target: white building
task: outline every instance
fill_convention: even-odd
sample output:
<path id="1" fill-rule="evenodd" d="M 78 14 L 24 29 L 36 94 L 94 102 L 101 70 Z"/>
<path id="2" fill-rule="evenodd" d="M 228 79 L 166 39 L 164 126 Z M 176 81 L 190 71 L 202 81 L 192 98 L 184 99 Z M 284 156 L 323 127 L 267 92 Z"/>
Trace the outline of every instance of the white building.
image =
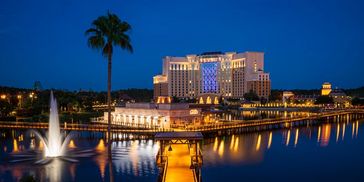
<path id="1" fill-rule="evenodd" d="M 201 118 L 201 109 L 190 109 L 188 104 L 164 104 L 142 103 L 126 103 L 126 107 L 116 107 L 114 112 L 112 112 L 112 124 L 128 126 L 132 127 L 153 128 L 163 128 L 167 129 L 171 127 L 172 124 L 177 125 L 181 125 L 193 123 L 200 122 Z M 104 122 L 108 123 L 107 122 L 108 118 L 108 114 L 106 111 L 104 114 Z"/>
<path id="2" fill-rule="evenodd" d="M 195 98 L 206 103 L 209 98 L 213 104 L 216 98 L 242 98 L 244 94 L 252 90 L 256 92 L 261 97 L 268 97 L 270 94 L 270 80 L 269 73 L 264 72 L 264 52 L 246 52 L 242 53 L 230 52 L 223 53 L 219 52 L 209 52 L 198 55 L 188 55 L 184 57 L 170 57 L 168 56 L 163 59 L 163 73 L 154 77 L 154 95 L 156 100 L 160 96 L 164 96 L 183 98 Z M 248 85 L 249 81 L 252 81 L 251 86 Z M 265 83 L 263 84 L 257 83 L 259 82 Z"/>

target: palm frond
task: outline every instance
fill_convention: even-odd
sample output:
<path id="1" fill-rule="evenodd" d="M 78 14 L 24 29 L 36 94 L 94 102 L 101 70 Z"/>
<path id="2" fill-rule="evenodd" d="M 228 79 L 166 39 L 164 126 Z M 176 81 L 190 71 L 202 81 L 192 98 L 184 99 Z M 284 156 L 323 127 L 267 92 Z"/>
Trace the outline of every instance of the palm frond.
<path id="1" fill-rule="evenodd" d="M 95 49 L 100 49 L 104 47 L 105 43 L 104 37 L 99 35 L 92 35 L 94 36 L 90 36 L 88 39 L 88 46 Z"/>
<path id="2" fill-rule="evenodd" d="M 113 46 L 118 46 L 125 50 L 130 52 L 134 52 L 132 47 L 130 38 L 127 33 L 131 30 L 131 26 L 127 22 L 120 20 L 118 16 L 112 13 L 108 12 L 107 15 L 98 17 L 97 19 L 92 22 L 92 27 L 85 31 L 85 35 L 88 36 L 88 45 L 92 48 L 98 49 L 102 50 L 102 55 L 107 56 L 113 53 Z"/>

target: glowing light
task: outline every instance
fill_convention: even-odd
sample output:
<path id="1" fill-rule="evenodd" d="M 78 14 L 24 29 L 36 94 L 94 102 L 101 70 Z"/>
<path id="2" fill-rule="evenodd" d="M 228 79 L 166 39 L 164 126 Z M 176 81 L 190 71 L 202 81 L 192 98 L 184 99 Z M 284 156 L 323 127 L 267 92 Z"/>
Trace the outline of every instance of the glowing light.
<path id="1" fill-rule="evenodd" d="M 239 139 L 240 138 L 236 137 L 233 151 L 236 152 L 238 151 Z"/>
<path id="2" fill-rule="evenodd" d="M 261 136 L 259 133 L 256 145 L 256 150 L 257 152 L 260 148 L 261 144 Z"/>
<path id="3" fill-rule="evenodd" d="M 272 132 L 270 132 L 269 137 L 268 144 L 267 148 L 270 149 L 272 142 Z"/>
<path id="4" fill-rule="evenodd" d="M 30 145 L 30 149 L 35 149 L 35 139 L 31 139 Z"/>
<path id="5" fill-rule="evenodd" d="M 341 125 L 337 124 L 336 137 L 336 142 L 338 142 L 340 131 L 340 126 Z"/>
<path id="6" fill-rule="evenodd" d="M 74 140 L 70 140 L 68 147 L 71 148 L 76 148 L 76 146 L 74 142 Z"/>
<path id="7" fill-rule="evenodd" d="M 13 142 L 13 152 L 19 152 L 18 144 L 16 139 L 14 139 Z"/>
<path id="8" fill-rule="evenodd" d="M 355 126 L 356 126 L 355 123 L 352 123 L 352 138 L 354 138 Z"/>
<path id="9" fill-rule="evenodd" d="M 190 111 L 190 115 L 196 115 L 200 112 L 196 109 L 191 109 Z"/>
<path id="10" fill-rule="evenodd" d="M 359 122 L 357 121 L 356 121 L 356 138 L 358 135 Z"/>
<path id="11" fill-rule="evenodd" d="M 219 98 L 215 97 L 214 102 L 215 105 L 218 105 L 219 103 L 218 99 Z"/>
<path id="12" fill-rule="evenodd" d="M 102 152 L 106 150 L 106 147 L 103 139 L 100 139 L 100 140 L 97 146 L 96 145 L 96 149 L 98 152 Z"/>
<path id="13" fill-rule="evenodd" d="M 215 151 L 216 153 L 218 146 L 218 138 L 216 137 L 214 142 L 213 151 Z"/>
<path id="14" fill-rule="evenodd" d="M 298 143 L 299 133 L 299 129 L 296 129 L 295 138 L 294 146 L 296 147 L 297 143 Z"/>
<path id="15" fill-rule="evenodd" d="M 291 136 L 290 130 L 288 130 L 287 135 L 286 142 L 286 146 L 290 145 L 289 144 L 290 138 L 290 134 Z"/>
<path id="16" fill-rule="evenodd" d="M 319 126 L 318 131 L 317 142 L 321 141 L 320 140 L 321 134 L 321 126 Z"/>
<path id="17" fill-rule="evenodd" d="M 202 82 L 203 92 L 206 93 L 216 93 L 218 89 L 217 75 L 217 71 L 218 63 L 216 62 L 207 62 L 201 64 L 202 78 Z"/>
<path id="18" fill-rule="evenodd" d="M 204 104 L 203 98 L 201 97 L 200 96 L 199 103 L 200 104 Z"/>
<path id="19" fill-rule="evenodd" d="M 346 126 L 344 122 L 343 125 L 342 136 L 342 140 L 344 140 L 345 133 L 346 127 L 345 129 Z"/>
<path id="20" fill-rule="evenodd" d="M 42 150 L 44 149 L 44 145 L 42 141 L 40 141 L 39 144 L 39 149 Z"/>
<path id="21" fill-rule="evenodd" d="M 211 104 L 211 99 L 209 95 L 206 100 L 206 104 Z"/>
<path id="22" fill-rule="evenodd" d="M 320 146 L 327 146 L 329 142 L 330 138 L 331 130 L 331 126 L 329 124 L 325 124 L 322 129 L 321 144 Z"/>
<path id="23" fill-rule="evenodd" d="M 6 95 L 4 94 L 2 94 L 1 97 L 1 99 L 6 99 Z"/>
<path id="24" fill-rule="evenodd" d="M 218 153 L 220 157 L 222 157 L 224 152 L 224 140 L 221 140 L 219 147 Z"/>
<path id="25" fill-rule="evenodd" d="M 231 139 L 230 146 L 230 150 L 232 150 L 234 146 L 234 140 L 235 142 L 234 136 L 233 134 Z"/>

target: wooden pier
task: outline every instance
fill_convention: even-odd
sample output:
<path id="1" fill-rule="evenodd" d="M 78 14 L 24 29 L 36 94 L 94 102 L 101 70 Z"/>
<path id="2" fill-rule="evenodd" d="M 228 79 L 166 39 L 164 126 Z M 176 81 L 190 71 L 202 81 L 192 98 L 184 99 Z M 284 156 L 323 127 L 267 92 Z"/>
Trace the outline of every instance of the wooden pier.
<path id="1" fill-rule="evenodd" d="M 158 182 L 201 182 L 201 167 L 203 162 L 202 153 L 200 149 L 200 142 L 203 138 L 202 132 L 168 132 L 166 133 L 157 133 L 155 136 L 155 140 L 160 142 L 160 149 L 156 157 L 157 164 L 159 168 L 159 175 Z"/>

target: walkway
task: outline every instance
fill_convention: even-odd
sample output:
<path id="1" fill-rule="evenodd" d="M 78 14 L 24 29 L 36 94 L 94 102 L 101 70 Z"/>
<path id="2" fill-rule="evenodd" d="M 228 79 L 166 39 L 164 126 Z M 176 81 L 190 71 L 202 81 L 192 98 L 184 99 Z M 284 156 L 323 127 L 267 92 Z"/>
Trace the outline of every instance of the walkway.
<path id="1" fill-rule="evenodd" d="M 188 145 L 184 144 L 173 144 L 172 147 L 172 151 L 168 151 L 168 164 L 166 178 L 166 182 L 193 182 L 194 180 L 193 171 L 190 169 L 191 161 L 190 151 L 189 150 Z"/>

